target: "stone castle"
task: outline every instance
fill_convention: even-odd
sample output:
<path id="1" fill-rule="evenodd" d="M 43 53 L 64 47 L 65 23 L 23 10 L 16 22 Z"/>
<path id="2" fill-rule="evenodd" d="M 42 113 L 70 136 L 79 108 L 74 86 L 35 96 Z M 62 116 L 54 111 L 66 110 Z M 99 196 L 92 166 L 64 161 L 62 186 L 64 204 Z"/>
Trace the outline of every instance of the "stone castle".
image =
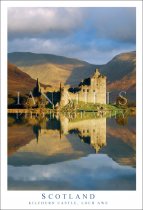
<path id="1" fill-rule="evenodd" d="M 33 89 L 33 93 L 34 97 L 38 97 L 42 98 L 44 94 L 48 94 L 47 95 L 50 93 L 52 94 L 52 98 L 56 99 L 56 101 L 54 101 L 54 105 L 62 107 L 74 101 L 74 103 L 78 104 L 80 102 L 98 104 L 106 104 L 106 76 L 102 75 L 101 74 L 98 69 L 96 69 L 93 75 L 89 78 L 82 80 L 79 85 L 75 88 L 72 88 L 68 86 L 61 86 L 60 84 L 60 91 L 59 89 L 57 96 L 55 92 L 53 92 L 53 94 L 46 89 L 40 86 L 40 84 L 37 78 L 36 85 L 37 86 Z M 49 99 L 52 100 L 53 102 L 53 99 Z"/>
<path id="2" fill-rule="evenodd" d="M 106 104 L 106 77 L 100 74 L 99 70 L 97 69 L 96 69 L 92 77 L 84 80 L 80 83 L 78 87 L 74 88 L 66 88 L 65 86 L 61 88 L 61 95 L 60 102 L 60 106 L 64 106 L 68 104 L 71 101 L 75 101 L 78 105 L 78 102 L 93 103 Z"/>

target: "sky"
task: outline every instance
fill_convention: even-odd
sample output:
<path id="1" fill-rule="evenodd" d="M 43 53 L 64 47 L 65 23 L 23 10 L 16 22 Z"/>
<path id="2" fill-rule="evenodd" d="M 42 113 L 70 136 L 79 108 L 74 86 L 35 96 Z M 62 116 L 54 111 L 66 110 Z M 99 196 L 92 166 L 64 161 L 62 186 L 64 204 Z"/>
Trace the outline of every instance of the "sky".
<path id="1" fill-rule="evenodd" d="M 136 50 L 136 9 L 129 7 L 105 7 L 73 8 L 75 7 L 67 8 L 49 8 L 43 7 L 39 8 L 27 7 L 20 8 L 16 7 L 8 8 L 8 52 L 23 52 L 46 53 L 65 56 L 80 59 L 95 64 L 102 64 L 106 63 L 119 53 L 132 51 Z"/>

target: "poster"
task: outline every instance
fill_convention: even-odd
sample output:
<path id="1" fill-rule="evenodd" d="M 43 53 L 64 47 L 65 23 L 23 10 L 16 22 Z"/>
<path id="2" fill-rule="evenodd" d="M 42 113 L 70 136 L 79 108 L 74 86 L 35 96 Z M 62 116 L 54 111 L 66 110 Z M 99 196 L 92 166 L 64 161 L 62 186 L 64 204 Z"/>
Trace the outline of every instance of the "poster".
<path id="1" fill-rule="evenodd" d="M 1 10 L 1 142 L 1 209 L 142 209 L 142 91 L 142 1 L 136 1 L 26 1 L 2 1 Z"/>

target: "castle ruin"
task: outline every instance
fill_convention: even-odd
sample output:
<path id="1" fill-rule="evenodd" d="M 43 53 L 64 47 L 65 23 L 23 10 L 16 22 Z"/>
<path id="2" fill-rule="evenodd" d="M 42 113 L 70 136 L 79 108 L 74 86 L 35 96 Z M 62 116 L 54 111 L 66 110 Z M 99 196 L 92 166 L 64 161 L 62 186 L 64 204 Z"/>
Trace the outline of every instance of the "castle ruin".
<path id="1" fill-rule="evenodd" d="M 55 99 L 53 100 L 57 102 L 53 105 L 57 105 L 58 103 L 58 106 L 63 107 L 72 102 L 73 104 L 73 102 L 77 104 L 80 102 L 98 104 L 106 104 L 106 76 L 102 75 L 99 71 L 100 70 L 96 69 L 93 75 L 89 78 L 82 80 L 78 86 L 74 88 L 68 86 L 68 87 L 63 85 L 62 87 L 60 84 L 59 96 L 56 100 Z M 48 93 L 44 87 L 43 89 L 40 85 L 37 78 L 36 85 L 36 86 L 33 90 L 33 96 L 36 97 L 40 97 L 42 98 L 44 94 L 48 94 Z M 52 95 L 55 96 L 55 95 L 56 94 Z"/>
<path id="2" fill-rule="evenodd" d="M 71 101 L 75 101 L 78 105 L 78 102 L 92 103 L 97 104 L 95 103 L 102 104 L 106 104 L 106 76 L 101 75 L 101 74 L 97 68 L 96 70 L 93 75 L 93 76 L 82 81 L 77 88 L 66 88 L 65 86 L 61 88 L 61 93 L 60 106 L 64 106 L 68 104 Z"/>

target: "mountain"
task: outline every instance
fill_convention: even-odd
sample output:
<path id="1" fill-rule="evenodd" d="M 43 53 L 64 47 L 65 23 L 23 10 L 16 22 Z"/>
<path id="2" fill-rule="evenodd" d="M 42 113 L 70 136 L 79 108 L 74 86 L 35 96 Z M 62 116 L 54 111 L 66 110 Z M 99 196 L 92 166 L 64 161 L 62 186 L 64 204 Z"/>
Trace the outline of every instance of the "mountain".
<path id="1" fill-rule="evenodd" d="M 28 93 L 31 89 L 32 90 L 36 83 L 37 82 L 33 79 L 27 74 L 23 72 L 18 68 L 14 65 L 10 63 L 8 63 L 8 93 L 13 95 L 14 93 L 14 96 L 17 92 L 18 91 L 23 93 L 24 94 Z"/>
<path id="2" fill-rule="evenodd" d="M 116 56 L 109 62 L 105 65 L 101 67 L 102 71 L 103 74 L 107 76 L 107 91 L 108 91 L 112 92 L 110 94 L 111 102 L 113 102 L 115 98 L 116 98 L 120 91 L 125 91 L 127 95 L 123 95 L 127 97 L 129 101 L 136 101 L 136 53 L 134 50 L 133 52 L 123 53 L 120 54 Z"/>
<path id="3" fill-rule="evenodd" d="M 51 85 L 55 87 L 59 87 L 60 82 L 64 84 L 68 84 L 72 86 L 78 85 L 82 80 L 91 76 L 95 70 L 95 68 L 99 68 L 102 74 L 107 75 L 107 91 L 114 91 L 115 94 L 121 90 L 128 91 L 128 96 L 131 100 L 135 100 L 136 80 L 136 51 L 132 51 L 134 52 L 122 53 L 116 56 L 110 61 L 106 64 L 102 65 L 96 65 L 87 63 L 87 62 L 76 59 L 60 56 L 48 54 L 39 54 L 23 52 L 16 52 L 8 54 L 8 58 L 9 62 L 13 63 L 18 66 L 21 70 L 29 75 L 34 79 L 38 77 L 40 82 L 47 85 Z"/>
<path id="4" fill-rule="evenodd" d="M 13 95 L 13 96 L 17 95 L 17 92 L 21 92 L 19 93 L 23 95 L 29 93 L 34 88 L 36 84 L 36 80 L 32 79 L 29 75 L 20 70 L 16 65 L 9 63 L 8 64 L 8 93 L 9 95 Z M 45 85 L 41 84 L 42 87 L 48 87 Z"/>
<path id="5" fill-rule="evenodd" d="M 33 53 L 13 52 L 15 53 L 10 53 L 8 54 L 8 58 L 9 62 L 13 63 L 19 67 L 22 71 L 30 75 L 33 79 L 37 79 L 38 76 L 40 82 L 47 85 L 51 85 L 56 87 L 58 86 L 59 87 L 60 82 L 66 84 L 75 85 L 79 84 L 81 80 L 85 78 L 90 76 L 94 71 L 95 70 L 95 66 L 84 61 L 83 61 L 76 59 L 59 56 L 48 54 L 37 54 Z"/>
<path id="6" fill-rule="evenodd" d="M 108 90 L 114 90 L 112 89 L 119 90 L 124 90 L 135 89 L 136 83 L 136 53 L 134 50 L 133 52 L 125 53 L 120 54 L 116 56 L 109 62 L 105 65 L 101 67 L 102 71 L 102 73 L 106 75 L 108 79 Z"/>

